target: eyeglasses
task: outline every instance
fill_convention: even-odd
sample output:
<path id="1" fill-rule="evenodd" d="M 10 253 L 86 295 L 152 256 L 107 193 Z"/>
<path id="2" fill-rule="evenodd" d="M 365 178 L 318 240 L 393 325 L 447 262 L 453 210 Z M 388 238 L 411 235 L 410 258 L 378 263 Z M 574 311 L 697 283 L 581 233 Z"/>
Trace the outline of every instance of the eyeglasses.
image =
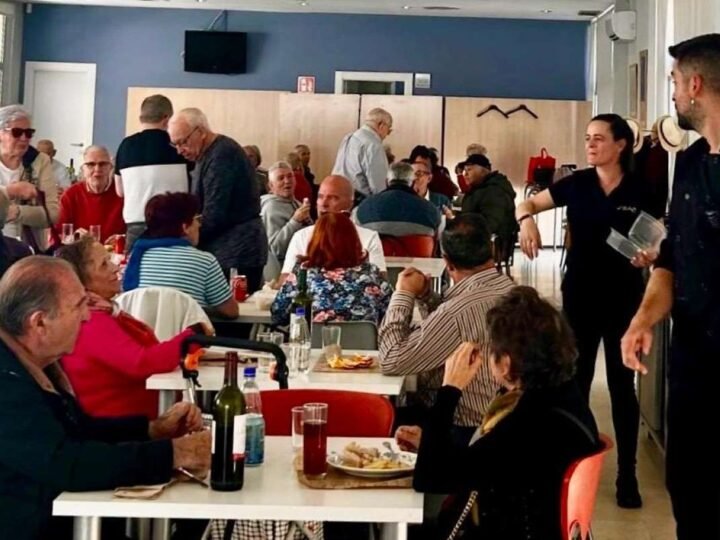
<path id="1" fill-rule="evenodd" d="M 29 128 L 24 128 L 14 127 L 12 128 L 4 128 L 4 131 L 10 132 L 13 137 L 19 139 L 23 134 L 28 139 L 32 138 L 36 131 L 35 129 Z"/>
<path id="2" fill-rule="evenodd" d="M 431 174 L 430 172 L 424 171 L 416 171 L 414 174 L 415 178 L 416 177 L 430 176 Z"/>
<path id="3" fill-rule="evenodd" d="M 187 136 L 180 140 L 176 142 L 170 142 L 170 144 L 173 148 L 177 148 L 186 146 L 187 143 L 190 138 L 198 128 L 200 126 L 196 126 L 196 127 L 192 129 L 190 133 Z"/>
<path id="4" fill-rule="evenodd" d="M 109 167 L 113 164 L 112 163 L 108 161 L 102 161 L 98 162 L 85 162 L 83 165 L 91 169 L 96 167 L 99 168 L 105 168 Z"/>

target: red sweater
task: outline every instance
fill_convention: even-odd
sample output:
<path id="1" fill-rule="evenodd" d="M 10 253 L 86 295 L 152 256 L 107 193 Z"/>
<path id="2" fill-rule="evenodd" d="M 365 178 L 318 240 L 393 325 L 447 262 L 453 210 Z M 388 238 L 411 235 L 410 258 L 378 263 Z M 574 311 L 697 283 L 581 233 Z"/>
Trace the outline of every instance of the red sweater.
<path id="1" fill-rule="evenodd" d="M 114 183 L 106 191 L 100 194 L 93 193 L 88 190 L 84 182 L 79 182 L 66 190 L 60 200 L 60 214 L 58 224 L 67 223 L 73 223 L 75 230 L 82 228 L 89 230 L 91 225 L 101 225 L 101 241 L 103 242 L 110 236 L 116 234 L 124 234 L 127 229 L 122 217 L 123 199 L 116 194 Z"/>
<path id="2" fill-rule="evenodd" d="M 302 203 L 306 197 L 308 200 L 312 200 L 313 195 L 312 188 L 310 184 L 306 178 L 301 170 L 295 170 L 294 175 L 296 180 L 296 184 L 294 192 L 294 198 Z"/>
<path id="3" fill-rule="evenodd" d="M 145 389 L 146 379 L 153 374 L 173 371 L 179 364 L 181 343 L 184 338 L 195 334 L 188 328 L 167 342 L 159 343 L 153 335 L 148 339 L 124 327 L 118 319 L 106 311 L 92 310 L 90 320 L 83 324 L 73 352 L 62 359 L 62 364 L 83 409 L 87 414 L 97 417 L 113 417 L 133 415 L 144 415 L 151 419 L 156 418 L 158 413 L 158 392 Z"/>

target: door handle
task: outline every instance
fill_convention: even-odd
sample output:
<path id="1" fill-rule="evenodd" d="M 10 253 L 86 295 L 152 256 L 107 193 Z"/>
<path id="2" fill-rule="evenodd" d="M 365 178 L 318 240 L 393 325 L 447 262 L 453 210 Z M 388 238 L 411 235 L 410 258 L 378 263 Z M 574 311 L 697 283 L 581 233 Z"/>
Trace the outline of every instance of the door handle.
<path id="1" fill-rule="evenodd" d="M 84 143 L 70 143 L 70 146 L 77 147 L 83 147 L 84 145 Z"/>

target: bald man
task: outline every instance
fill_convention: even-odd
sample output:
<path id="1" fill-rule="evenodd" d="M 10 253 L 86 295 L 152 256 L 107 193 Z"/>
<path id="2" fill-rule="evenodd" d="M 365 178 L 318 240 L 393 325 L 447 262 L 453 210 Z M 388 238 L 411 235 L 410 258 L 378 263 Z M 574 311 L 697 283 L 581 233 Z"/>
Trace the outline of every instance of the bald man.
<path id="1" fill-rule="evenodd" d="M 349 213 L 352 208 L 354 192 L 352 184 L 347 178 L 337 175 L 332 175 L 325 178 L 320 187 L 317 199 L 317 210 L 319 216 L 328 213 L 337 213 L 342 212 Z M 314 225 L 300 230 L 293 235 L 287 250 L 280 278 L 280 283 L 284 282 L 285 278 L 293 269 L 297 261 L 297 257 L 305 255 L 314 230 Z M 383 273 L 387 270 L 381 241 L 377 232 L 362 227 L 356 226 L 363 248 L 368 254 L 369 262 L 375 264 Z"/>
<path id="2" fill-rule="evenodd" d="M 54 143 L 50 140 L 44 139 L 37 142 L 36 149 L 41 153 L 45 154 L 51 158 L 52 172 L 56 182 L 61 190 L 63 190 L 71 186 L 73 180 L 70 176 L 66 165 L 55 159 L 57 151 L 54 147 Z"/>

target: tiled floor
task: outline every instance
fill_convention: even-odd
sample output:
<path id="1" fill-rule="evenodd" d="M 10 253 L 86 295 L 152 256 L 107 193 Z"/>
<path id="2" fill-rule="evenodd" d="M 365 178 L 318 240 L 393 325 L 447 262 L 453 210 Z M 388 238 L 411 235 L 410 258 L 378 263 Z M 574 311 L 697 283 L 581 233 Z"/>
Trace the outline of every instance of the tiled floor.
<path id="1" fill-rule="evenodd" d="M 676 538 L 669 497 L 664 486 L 664 458 L 657 445 L 644 434 L 642 428 L 638 452 L 638 479 L 644 506 L 638 510 L 624 510 L 615 505 L 616 456 L 614 450 L 607 456 L 597 499 L 593 524 L 593 540 L 670 540 Z M 549 249 L 545 249 L 537 260 L 530 264 L 522 253 L 516 252 L 513 276 L 518 283 L 530 285 L 538 289 L 542 295 L 553 300 L 560 307 L 560 299 L 559 250 L 554 253 Z M 614 439 L 610 410 L 610 406 L 604 366 L 604 355 L 601 349 L 599 354 L 591 398 L 591 405 L 600 429 Z"/>

